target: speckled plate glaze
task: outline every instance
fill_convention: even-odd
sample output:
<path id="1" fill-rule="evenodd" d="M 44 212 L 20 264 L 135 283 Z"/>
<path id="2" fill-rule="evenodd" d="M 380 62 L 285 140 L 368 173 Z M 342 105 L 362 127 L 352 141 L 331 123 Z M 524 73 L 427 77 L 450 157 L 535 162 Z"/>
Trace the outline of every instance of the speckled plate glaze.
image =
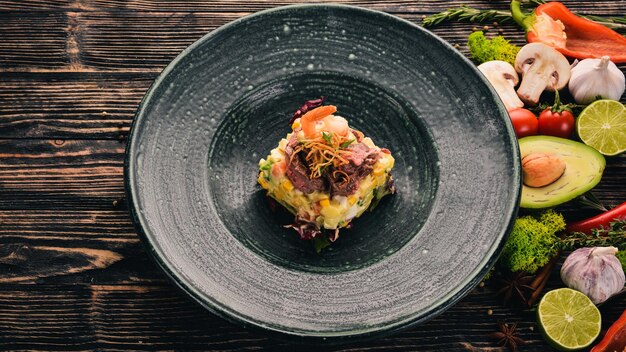
<path id="1" fill-rule="evenodd" d="M 206 308 L 228 319 L 284 335 L 335 342 L 377 336 L 430 319 L 459 300 L 480 281 L 497 257 L 517 210 L 520 185 L 520 166 L 516 142 L 504 107 L 474 66 L 444 41 L 410 22 L 380 12 L 340 5 L 306 5 L 277 8 L 248 16 L 217 29 L 190 46 L 164 70 L 141 102 L 131 133 L 126 160 L 127 192 L 134 221 L 156 261 L 180 288 Z M 292 231 L 282 227 L 286 221 L 270 211 L 265 196 L 256 182 L 258 164 L 289 130 L 288 119 L 303 101 L 325 95 L 354 126 L 372 138 L 377 145 L 389 148 L 396 159 L 395 176 L 397 192 L 355 222 L 353 232 L 344 233 L 332 247 L 319 255 Z"/>

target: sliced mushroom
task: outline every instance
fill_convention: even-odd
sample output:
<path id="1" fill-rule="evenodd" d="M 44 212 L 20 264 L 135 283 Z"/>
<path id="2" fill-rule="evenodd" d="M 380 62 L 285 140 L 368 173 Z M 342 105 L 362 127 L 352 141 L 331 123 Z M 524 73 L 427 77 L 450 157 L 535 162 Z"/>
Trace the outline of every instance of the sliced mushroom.
<path id="1" fill-rule="evenodd" d="M 516 57 L 515 68 L 517 72 L 522 74 L 522 82 L 517 91 L 519 98 L 524 102 L 530 105 L 536 105 L 539 101 L 541 93 L 546 89 L 552 91 L 561 89 L 568 83 L 571 73 L 570 65 L 564 55 L 549 46 L 541 43 L 531 43 L 524 46 L 519 52 Z"/>
<path id="2" fill-rule="evenodd" d="M 477 67 L 484 75 L 494 88 L 505 106 L 507 110 L 511 110 L 523 107 L 524 103 L 519 98 L 514 88 L 519 82 L 518 76 L 513 66 L 506 62 L 497 60 L 485 62 Z"/>

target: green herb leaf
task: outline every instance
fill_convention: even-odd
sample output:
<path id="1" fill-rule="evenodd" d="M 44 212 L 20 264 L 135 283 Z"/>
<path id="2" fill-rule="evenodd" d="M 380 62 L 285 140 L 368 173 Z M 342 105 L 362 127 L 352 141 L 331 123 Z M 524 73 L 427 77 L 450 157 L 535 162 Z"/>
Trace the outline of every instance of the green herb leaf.
<path id="1" fill-rule="evenodd" d="M 320 253 L 322 249 L 327 247 L 331 244 L 325 235 L 321 235 L 313 238 L 312 242 L 317 253 Z"/>
<path id="2" fill-rule="evenodd" d="M 272 164 L 269 162 L 260 167 L 260 170 L 267 171 L 271 169 Z"/>
<path id="3" fill-rule="evenodd" d="M 344 142 L 340 144 L 340 148 L 346 148 L 350 145 L 356 140 L 352 139 L 351 140 Z"/>
<path id="4" fill-rule="evenodd" d="M 322 132 L 322 137 L 327 143 L 332 144 L 332 133 L 326 132 Z"/>

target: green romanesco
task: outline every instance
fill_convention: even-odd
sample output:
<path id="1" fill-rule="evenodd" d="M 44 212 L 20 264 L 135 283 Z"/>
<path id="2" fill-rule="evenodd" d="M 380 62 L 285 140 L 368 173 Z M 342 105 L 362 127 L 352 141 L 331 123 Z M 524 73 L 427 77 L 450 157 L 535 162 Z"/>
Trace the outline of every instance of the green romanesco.
<path id="1" fill-rule="evenodd" d="M 537 216 L 526 216 L 520 217 L 516 220 L 510 236 L 505 245 L 499 261 L 505 267 L 513 272 L 522 271 L 533 273 L 546 264 L 558 253 L 559 247 L 559 239 L 556 235 L 556 233 L 565 229 L 565 221 L 561 214 L 549 210 Z"/>
<path id="2" fill-rule="evenodd" d="M 520 49 L 518 46 L 511 44 L 503 36 L 497 36 L 490 40 L 486 38 L 482 31 L 475 31 L 468 38 L 468 45 L 471 56 L 471 58 L 479 64 L 489 61 L 496 60 L 504 61 L 514 65 L 515 59 Z"/>

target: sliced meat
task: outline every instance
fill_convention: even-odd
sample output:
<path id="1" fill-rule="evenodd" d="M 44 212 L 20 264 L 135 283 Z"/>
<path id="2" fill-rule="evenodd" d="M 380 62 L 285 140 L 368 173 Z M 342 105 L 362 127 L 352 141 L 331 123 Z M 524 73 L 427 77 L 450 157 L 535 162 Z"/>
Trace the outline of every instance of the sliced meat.
<path id="1" fill-rule="evenodd" d="M 353 152 L 345 157 L 349 163 L 341 166 L 338 170 L 330 168 L 325 171 L 322 178 L 314 179 L 309 178 L 310 171 L 305 161 L 302 153 L 292 156 L 298 144 L 295 132 L 288 142 L 285 151 L 288 161 L 286 175 L 297 189 L 305 193 L 310 193 L 316 191 L 330 191 L 331 196 L 336 195 L 347 196 L 355 193 L 360 184 L 360 181 L 372 172 L 373 166 L 379 159 L 381 151 L 376 148 L 371 148 L 360 142 L 354 143 L 347 148 Z"/>
<path id="2" fill-rule="evenodd" d="M 352 129 L 351 130 L 356 139 L 356 142 L 361 143 L 364 138 L 364 134 L 358 130 Z"/>
<path id="3" fill-rule="evenodd" d="M 357 143 L 349 146 L 348 149 L 353 152 L 345 157 L 350 163 L 352 165 L 358 168 L 369 158 L 375 158 L 374 163 L 379 159 L 378 151 L 373 149 L 362 143 Z"/>
<path id="4" fill-rule="evenodd" d="M 294 150 L 298 143 L 295 132 L 291 137 L 285 149 L 287 160 L 287 164 L 286 175 L 293 184 L 295 188 L 305 193 L 311 193 L 315 191 L 323 191 L 327 189 L 324 179 L 320 178 L 316 179 L 310 179 L 308 175 L 310 171 L 302 157 L 302 152 L 292 157 Z"/>
<path id="5" fill-rule="evenodd" d="M 352 153 L 346 157 L 350 164 L 342 165 L 338 170 L 342 172 L 335 172 L 329 171 L 324 175 L 330 185 L 331 195 L 336 195 L 347 196 L 355 193 L 359 186 L 361 180 L 371 173 L 373 169 L 373 165 L 377 162 L 380 157 L 380 151 L 369 147 L 361 142 L 350 146 L 348 149 L 352 150 Z M 346 180 L 346 174 L 348 177 Z"/>

